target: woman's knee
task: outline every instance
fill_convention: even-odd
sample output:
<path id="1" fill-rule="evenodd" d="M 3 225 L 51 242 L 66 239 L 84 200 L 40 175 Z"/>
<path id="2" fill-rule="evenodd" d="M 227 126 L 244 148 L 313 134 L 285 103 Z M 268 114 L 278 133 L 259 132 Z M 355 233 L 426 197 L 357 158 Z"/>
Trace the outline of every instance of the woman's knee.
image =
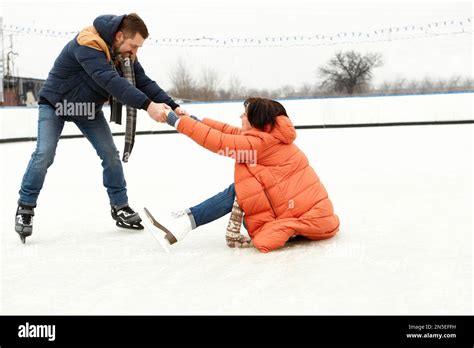
<path id="1" fill-rule="evenodd" d="M 230 186 L 223 191 L 223 197 L 227 198 L 225 199 L 225 203 L 226 202 L 228 206 L 227 208 L 232 209 L 236 195 L 235 189 L 235 185 L 233 184 L 230 185 Z"/>
<path id="2" fill-rule="evenodd" d="M 235 185 L 233 182 L 230 186 L 223 191 L 226 195 L 234 196 L 235 198 Z"/>

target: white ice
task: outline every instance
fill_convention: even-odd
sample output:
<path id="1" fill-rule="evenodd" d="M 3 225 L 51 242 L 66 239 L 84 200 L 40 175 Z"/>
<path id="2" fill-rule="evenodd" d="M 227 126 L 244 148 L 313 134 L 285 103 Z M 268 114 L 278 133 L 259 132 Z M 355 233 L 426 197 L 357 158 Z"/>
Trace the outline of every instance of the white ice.
<path id="1" fill-rule="evenodd" d="M 110 216 L 108 200 L 102 181 L 100 161 L 86 139 L 60 140 L 54 165 L 50 169 L 36 209 L 34 232 L 24 246 L 14 231 L 14 216 L 20 182 L 35 143 L 0 144 L 1 168 L 1 314 L 317 314 L 472 314 L 473 150 L 474 125 L 372 128 L 300 130 L 296 142 L 305 152 L 325 185 L 341 220 L 340 232 L 333 239 L 317 242 L 298 242 L 267 254 L 252 249 L 238 250 L 227 248 L 224 237 L 228 216 L 192 231 L 188 238 L 174 246 L 170 254 L 164 253 L 149 232 L 118 229 Z M 146 206 L 155 213 L 192 206 L 227 187 L 233 180 L 233 160 L 207 152 L 182 135 L 138 135 L 130 161 L 125 167 L 130 203 L 136 209 Z M 116 137 L 117 147 L 122 151 L 123 137 Z"/>

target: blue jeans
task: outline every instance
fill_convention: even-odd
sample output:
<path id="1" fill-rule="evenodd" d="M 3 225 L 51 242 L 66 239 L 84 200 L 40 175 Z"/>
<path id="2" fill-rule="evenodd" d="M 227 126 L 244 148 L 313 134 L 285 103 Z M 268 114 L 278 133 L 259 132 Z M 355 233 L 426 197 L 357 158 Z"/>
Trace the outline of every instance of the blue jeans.
<path id="1" fill-rule="evenodd" d="M 37 200 L 45 179 L 47 171 L 53 162 L 56 152 L 58 141 L 64 126 L 64 119 L 56 115 L 55 110 L 51 105 L 39 104 L 38 132 L 36 148 L 32 155 L 23 178 L 21 185 L 19 203 L 31 206 L 36 206 Z M 74 119 L 73 121 L 92 145 L 95 149 L 102 161 L 103 173 L 103 185 L 106 187 L 111 205 L 119 205 L 128 203 L 126 183 L 124 176 L 122 164 L 109 127 L 101 109 L 97 109 L 93 119 L 89 120 L 86 116 L 80 119 Z M 71 178 L 71 180 L 80 180 L 80 178 Z M 81 157 L 76 155 L 79 162 Z"/>
<path id="2" fill-rule="evenodd" d="M 192 222 L 192 227 L 195 228 L 213 221 L 218 219 L 223 216 L 231 212 L 235 197 L 235 185 L 231 184 L 228 188 L 212 197 L 197 205 L 188 209 L 191 213 L 190 217 Z"/>

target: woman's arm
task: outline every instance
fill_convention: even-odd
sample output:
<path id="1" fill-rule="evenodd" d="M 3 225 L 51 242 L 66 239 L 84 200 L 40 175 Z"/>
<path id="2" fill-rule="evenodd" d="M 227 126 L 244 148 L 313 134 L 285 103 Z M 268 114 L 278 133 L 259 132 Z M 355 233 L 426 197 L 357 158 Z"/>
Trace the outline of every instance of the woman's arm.
<path id="1" fill-rule="evenodd" d="M 173 126 L 181 133 L 186 135 L 201 146 L 213 152 L 236 159 L 240 163 L 255 163 L 257 154 L 263 145 L 263 138 L 253 135 L 231 134 L 227 134 L 220 130 L 212 127 L 205 122 L 200 122 L 190 117 L 184 116 L 178 119 L 174 113 L 170 112 L 168 116 L 168 123 Z M 219 122 L 220 126 L 224 124 Z M 226 128 L 228 131 L 230 128 Z"/>
<path id="2" fill-rule="evenodd" d="M 189 116 L 198 121 L 200 121 L 206 124 L 212 128 L 220 131 L 226 134 L 232 134 L 236 135 L 241 134 L 242 131 L 241 128 L 232 126 L 228 124 L 214 120 L 209 118 L 205 118 L 202 120 L 197 117 L 193 115 Z"/>
<path id="3" fill-rule="evenodd" d="M 242 133 L 241 128 L 232 126 L 228 124 L 211 119 L 207 118 L 205 118 L 201 121 L 206 124 L 212 128 L 220 131 L 226 134 L 230 134 L 239 135 Z"/>

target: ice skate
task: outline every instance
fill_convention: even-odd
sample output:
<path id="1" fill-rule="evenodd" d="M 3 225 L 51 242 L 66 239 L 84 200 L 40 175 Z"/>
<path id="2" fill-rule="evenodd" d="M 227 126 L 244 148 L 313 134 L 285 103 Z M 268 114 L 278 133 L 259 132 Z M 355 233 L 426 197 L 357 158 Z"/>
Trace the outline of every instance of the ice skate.
<path id="1" fill-rule="evenodd" d="M 142 221 L 138 213 L 133 210 L 127 203 L 126 205 L 116 206 L 112 206 L 111 211 L 112 218 L 116 221 L 116 225 L 119 227 L 130 229 L 138 230 L 142 230 L 144 228 L 140 221 Z"/>
<path id="2" fill-rule="evenodd" d="M 22 243 L 25 243 L 27 237 L 32 235 L 33 227 L 34 206 L 27 206 L 20 204 L 17 209 L 16 213 L 15 222 L 15 230 L 20 236 Z"/>
<path id="3" fill-rule="evenodd" d="M 159 223 L 147 208 L 143 208 L 146 216 L 145 224 L 150 231 L 164 249 L 169 253 L 169 247 L 177 242 L 182 240 L 192 229 L 191 220 L 186 212 L 178 213 L 174 213 L 171 217 L 161 218 Z"/>

